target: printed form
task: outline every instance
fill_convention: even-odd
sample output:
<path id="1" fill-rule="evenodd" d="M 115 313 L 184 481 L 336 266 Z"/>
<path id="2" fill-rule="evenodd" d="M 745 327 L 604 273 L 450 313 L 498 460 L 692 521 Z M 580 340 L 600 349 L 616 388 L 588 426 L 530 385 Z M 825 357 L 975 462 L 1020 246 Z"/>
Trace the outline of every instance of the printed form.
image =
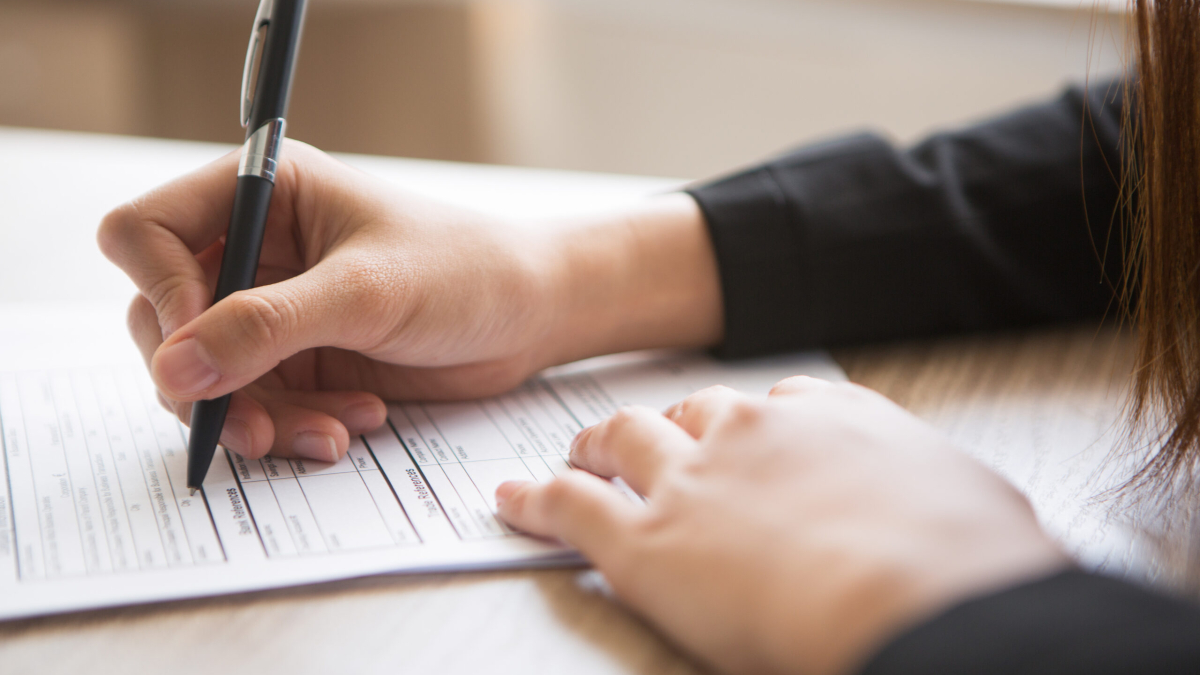
<path id="1" fill-rule="evenodd" d="M 202 492 L 192 497 L 185 486 L 186 429 L 158 405 L 151 383 L 140 366 L 128 365 L 0 373 L 0 416 L 5 474 L 0 486 L 0 619 L 99 607 L 257 590 L 384 573 L 578 564 L 580 558 L 567 547 L 515 533 L 495 516 L 494 490 L 502 482 L 514 479 L 546 481 L 567 470 L 570 438 L 629 402 L 662 409 L 703 387 L 719 383 L 762 395 L 778 380 L 797 373 L 838 380 L 845 376 L 826 354 L 811 354 L 724 365 L 702 356 L 621 355 L 554 369 L 509 393 L 489 399 L 458 403 L 390 404 L 388 425 L 351 443 L 348 455 L 336 464 L 270 458 L 248 460 L 233 453 L 218 451 Z"/>

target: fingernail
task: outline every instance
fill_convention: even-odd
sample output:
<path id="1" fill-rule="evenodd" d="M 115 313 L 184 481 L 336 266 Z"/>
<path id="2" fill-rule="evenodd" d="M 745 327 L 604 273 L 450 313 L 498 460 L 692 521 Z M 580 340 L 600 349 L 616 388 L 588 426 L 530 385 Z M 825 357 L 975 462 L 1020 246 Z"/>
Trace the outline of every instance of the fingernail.
<path id="1" fill-rule="evenodd" d="M 220 374 L 214 366 L 212 356 L 193 338 L 188 338 L 162 350 L 156 356 L 156 371 L 163 386 L 172 394 L 182 397 L 189 397 L 208 389 L 220 379 Z"/>
<path id="2" fill-rule="evenodd" d="M 497 508 L 501 508 L 506 501 L 519 489 L 528 481 L 506 481 L 498 486 L 495 493 Z"/>
<path id="3" fill-rule="evenodd" d="M 333 463 L 339 460 L 335 441 L 331 436 L 317 432 L 301 432 L 295 437 L 292 448 L 295 453 L 302 457 L 313 460 Z"/>
<path id="4" fill-rule="evenodd" d="M 362 433 L 373 430 L 382 424 L 384 417 L 381 413 L 380 406 L 373 403 L 359 403 L 347 408 L 339 415 L 339 419 L 351 433 Z"/>
<path id="5" fill-rule="evenodd" d="M 585 436 L 589 431 L 593 427 L 588 427 L 583 429 L 574 436 L 570 443 L 569 449 L 573 452 L 580 444 Z"/>
<path id="6" fill-rule="evenodd" d="M 248 425 L 241 420 L 233 417 L 227 417 L 220 438 L 220 443 L 237 454 L 248 454 L 252 449 L 252 437 Z"/>

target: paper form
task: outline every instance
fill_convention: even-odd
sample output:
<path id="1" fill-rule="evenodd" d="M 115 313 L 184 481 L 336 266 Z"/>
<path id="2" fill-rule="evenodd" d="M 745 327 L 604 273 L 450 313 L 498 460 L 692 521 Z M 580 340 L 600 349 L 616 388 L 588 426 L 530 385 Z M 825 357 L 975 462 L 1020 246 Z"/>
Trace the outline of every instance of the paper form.
<path id="1" fill-rule="evenodd" d="M 1146 538 L 1154 523 L 1140 521 L 1138 514 L 1102 497 L 1107 491 L 1121 485 L 1134 467 L 1127 461 L 1117 461 L 1109 453 L 1121 443 L 1124 390 L 1117 389 L 1079 392 L 1057 391 L 1053 396 L 1015 397 L 991 401 L 986 405 L 948 406 L 929 421 L 942 428 L 959 447 L 1014 484 L 1029 498 L 1044 528 L 1085 568 L 1109 574 L 1139 578 L 1174 576 L 1177 572 L 1160 569 L 1164 563 Z"/>
<path id="2" fill-rule="evenodd" d="M 352 441 L 347 456 L 335 464 L 270 458 L 250 460 L 222 450 L 216 454 L 202 493 L 191 497 L 186 487 L 186 429 L 157 404 L 152 386 L 140 365 L 125 365 L 0 373 L 0 421 L 5 474 L 0 484 L 0 618 L 263 589 L 381 573 L 575 564 L 579 556 L 565 547 L 517 534 L 497 518 L 493 491 L 507 479 L 547 481 L 566 470 L 569 441 L 580 429 L 604 419 L 623 404 L 636 403 L 662 409 L 704 386 L 720 383 L 762 395 L 778 380 L 796 373 L 843 380 L 842 373 L 827 356 L 817 354 L 722 365 L 702 356 L 629 355 L 605 358 L 552 370 L 503 396 L 461 403 L 390 404 L 387 426 Z"/>

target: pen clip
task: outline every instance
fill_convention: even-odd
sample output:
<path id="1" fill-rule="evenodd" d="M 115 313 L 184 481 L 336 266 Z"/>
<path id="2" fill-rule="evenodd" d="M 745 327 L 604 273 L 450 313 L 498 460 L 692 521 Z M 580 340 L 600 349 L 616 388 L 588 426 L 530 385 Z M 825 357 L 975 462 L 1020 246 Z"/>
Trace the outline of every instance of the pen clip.
<path id="1" fill-rule="evenodd" d="M 261 0 L 255 16 L 245 61 L 241 86 L 240 119 L 241 126 L 245 128 L 249 124 L 254 93 L 250 89 L 250 79 L 255 57 L 264 41 L 263 39 L 264 31 L 270 24 L 274 0 Z"/>

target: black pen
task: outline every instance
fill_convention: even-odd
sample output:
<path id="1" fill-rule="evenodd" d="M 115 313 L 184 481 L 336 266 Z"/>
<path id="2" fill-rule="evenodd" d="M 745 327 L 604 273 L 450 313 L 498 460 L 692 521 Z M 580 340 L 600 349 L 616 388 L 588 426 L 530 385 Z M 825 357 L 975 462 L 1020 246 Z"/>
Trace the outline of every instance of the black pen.
<path id="1" fill-rule="evenodd" d="M 293 71 L 304 20 L 306 0 L 261 0 L 254 22 L 243 73 L 240 118 L 248 133 L 241 152 L 235 197 L 213 304 L 235 292 L 251 288 L 254 284 L 273 188 L 280 147 L 285 136 L 285 119 Z M 195 402 L 192 409 L 188 450 L 187 484 L 193 495 L 201 486 L 214 456 L 229 406 L 230 394 L 216 399 Z M 251 94 L 250 77 L 261 46 L 256 82 Z"/>

